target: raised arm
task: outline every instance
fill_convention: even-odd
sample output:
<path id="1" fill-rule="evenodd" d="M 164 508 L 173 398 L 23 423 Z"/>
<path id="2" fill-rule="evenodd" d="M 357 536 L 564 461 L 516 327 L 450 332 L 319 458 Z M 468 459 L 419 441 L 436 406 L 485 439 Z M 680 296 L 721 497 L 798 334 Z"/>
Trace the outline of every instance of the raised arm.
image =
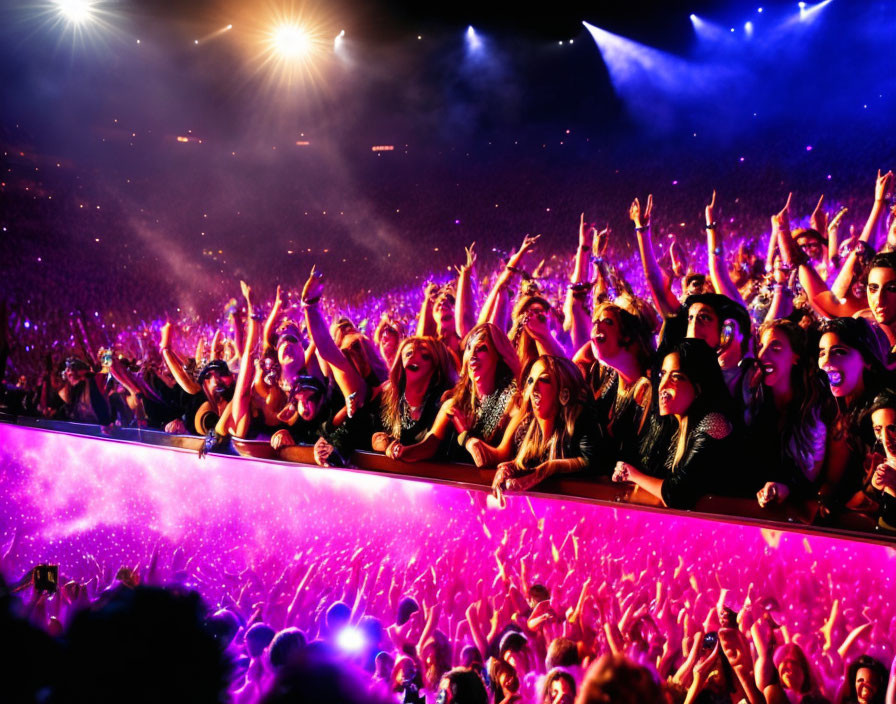
<path id="1" fill-rule="evenodd" d="M 573 345 L 577 349 L 590 338 L 590 317 L 585 305 L 592 282 L 587 277 L 589 260 L 594 238 L 594 227 L 584 222 L 584 212 L 580 220 L 578 246 L 575 257 L 574 269 L 571 275 L 564 304 L 564 330 L 569 331 Z"/>
<path id="2" fill-rule="evenodd" d="M 465 249 L 466 255 L 466 263 L 458 268 L 458 274 L 457 293 L 455 309 L 455 321 L 456 333 L 463 340 L 466 335 L 476 324 L 476 314 L 473 284 L 474 276 L 474 266 L 476 261 L 475 242 Z"/>
<path id="3" fill-rule="evenodd" d="M 356 398 L 366 399 L 367 387 L 359 372 L 349 361 L 335 343 L 330 333 L 328 325 L 318 304 L 323 292 L 323 277 L 314 267 L 303 289 L 302 300 L 305 309 L 306 325 L 311 342 L 315 345 L 317 355 L 329 365 L 331 371 L 345 398 L 353 393 L 357 394 Z"/>
<path id="4" fill-rule="evenodd" d="M 653 204 L 652 195 L 648 195 L 646 207 L 642 208 L 638 199 L 634 199 L 629 211 L 629 215 L 635 226 L 635 231 L 647 285 L 657 309 L 664 317 L 668 317 L 676 313 L 680 305 L 671 288 L 670 282 L 664 275 L 655 255 L 650 227 Z"/>
<path id="5" fill-rule="evenodd" d="M 708 257 L 709 267 L 711 279 L 716 292 L 723 294 L 746 308 L 746 304 L 739 290 L 734 284 L 731 279 L 726 265 L 722 243 L 716 218 L 716 193 L 714 189 L 711 201 L 705 209 Z"/>
<path id="6" fill-rule="evenodd" d="M 416 333 L 417 336 L 432 336 L 436 334 L 436 324 L 432 314 L 434 302 L 438 289 L 438 285 L 433 282 L 428 282 L 425 287 L 423 300 L 418 318 Z"/>
<path id="7" fill-rule="evenodd" d="M 533 250 L 540 235 L 532 236 L 527 235 L 519 249 L 510 257 L 504 269 L 499 274 L 492 288 L 487 297 L 479 316 L 478 323 L 493 322 L 498 308 L 498 299 L 509 283 L 514 273 L 522 273 L 519 266 L 525 254 Z"/>
<path id="8" fill-rule="evenodd" d="M 263 330 L 263 345 L 266 347 L 275 347 L 274 333 L 280 313 L 284 308 L 286 304 L 286 292 L 278 285 L 276 291 L 275 299 L 270 312 L 266 320 Z"/>
<path id="9" fill-rule="evenodd" d="M 791 192 L 783 209 L 772 217 L 772 237 L 777 239 L 778 244 L 783 262 L 787 268 L 798 267 L 800 283 L 805 290 L 812 305 L 825 315 L 831 317 L 851 316 L 855 311 L 853 306 L 842 302 L 835 297 L 824 281 L 792 238 L 790 230 L 790 205 L 792 197 Z"/>
<path id="10" fill-rule="evenodd" d="M 231 413 L 233 432 L 234 437 L 245 437 L 251 418 L 251 399 L 252 381 L 255 373 L 254 354 L 259 324 L 255 312 L 252 290 L 245 282 L 241 280 L 241 290 L 246 301 L 247 319 L 247 325 L 239 372 L 235 385 Z"/>
<path id="11" fill-rule="evenodd" d="M 172 347 L 173 338 L 171 322 L 167 321 L 161 328 L 160 345 L 160 351 L 164 361 L 175 380 L 182 389 L 189 394 L 197 394 L 201 390 L 199 385 L 183 368 L 183 363 Z"/>
<path id="12" fill-rule="evenodd" d="M 892 170 L 883 175 L 878 171 L 875 188 L 875 199 L 870 213 L 860 237 L 861 241 L 870 242 L 876 230 L 880 217 L 884 210 L 888 194 L 892 188 L 894 176 Z"/>

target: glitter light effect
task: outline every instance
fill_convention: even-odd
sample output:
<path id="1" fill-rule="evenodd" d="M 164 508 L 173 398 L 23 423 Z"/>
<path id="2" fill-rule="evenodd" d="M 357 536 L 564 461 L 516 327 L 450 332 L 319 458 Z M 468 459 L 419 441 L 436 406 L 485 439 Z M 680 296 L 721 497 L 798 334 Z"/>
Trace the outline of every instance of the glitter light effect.
<path id="1" fill-rule="evenodd" d="M 10 556 L 15 579 L 36 563 L 58 563 L 64 577 L 89 578 L 95 560 L 109 570 L 147 560 L 154 545 L 169 553 L 179 546 L 197 567 L 195 586 L 213 603 L 220 597 L 226 575 L 250 566 L 270 576 L 293 564 L 327 555 L 346 565 L 348 556 L 361 547 L 367 563 L 389 562 L 395 569 L 409 572 L 418 567 L 460 558 L 464 566 L 456 576 L 472 591 L 480 578 L 490 583 L 496 574 L 495 553 L 515 544 L 547 546 L 554 563 L 532 565 L 532 577 L 549 580 L 553 568 L 571 566 L 582 579 L 600 568 L 624 580 L 638 574 L 669 583 L 683 578 L 708 589 L 731 589 L 731 603 L 742 602 L 751 587 L 755 594 L 774 594 L 786 610 L 786 618 L 805 627 L 822 618 L 833 599 L 840 599 L 841 612 L 860 620 L 862 612 L 876 614 L 875 632 L 868 636 L 876 643 L 896 620 L 893 580 L 896 575 L 896 551 L 888 547 L 714 522 L 692 518 L 537 497 L 512 496 L 505 511 L 493 508 L 483 492 L 352 472 L 212 456 L 200 461 L 193 453 L 67 435 L 0 424 L 0 481 L 5 488 L 0 503 L 0 539 L 7 546 L 15 530 L 19 538 Z"/>

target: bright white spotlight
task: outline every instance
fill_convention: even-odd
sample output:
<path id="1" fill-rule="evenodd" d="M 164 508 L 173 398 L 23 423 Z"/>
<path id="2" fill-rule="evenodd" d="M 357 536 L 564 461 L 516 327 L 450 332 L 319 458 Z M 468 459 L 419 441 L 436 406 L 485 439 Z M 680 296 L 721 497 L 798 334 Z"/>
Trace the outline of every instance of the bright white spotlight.
<path id="1" fill-rule="evenodd" d="M 747 21 L 744 26 L 744 28 L 745 32 L 748 37 L 752 36 L 754 27 L 753 28 L 753 24 L 751 21 Z"/>
<path id="2" fill-rule="evenodd" d="M 823 0 L 809 7 L 805 2 L 800 2 L 800 19 L 804 21 L 811 21 L 819 14 L 821 10 L 834 0 Z"/>
<path id="3" fill-rule="evenodd" d="M 342 44 L 344 40 L 345 34 L 344 28 L 334 39 L 334 50 L 338 50 Z"/>
<path id="4" fill-rule="evenodd" d="M 282 24 L 276 27 L 272 35 L 272 41 L 273 47 L 278 54 L 282 57 L 289 60 L 294 60 L 303 58 L 308 54 L 311 47 L 311 41 L 307 32 L 300 26 L 293 24 Z"/>
<path id="5" fill-rule="evenodd" d="M 482 41 L 472 26 L 468 26 L 466 33 L 466 39 L 468 47 L 472 50 L 476 50 L 482 47 Z"/>
<path id="6" fill-rule="evenodd" d="M 82 24 L 92 19 L 94 3 L 90 0 L 56 0 L 55 3 L 61 16 L 70 22 L 77 25 Z"/>
<path id="7" fill-rule="evenodd" d="M 695 34 L 700 40 L 710 42 L 727 41 L 726 36 L 731 32 L 727 32 L 722 26 L 714 23 L 700 17 L 695 14 L 691 14 L 690 17 L 694 30 Z"/>
<path id="8" fill-rule="evenodd" d="M 337 645 L 339 649 L 347 653 L 353 654 L 361 652 L 366 644 L 366 640 L 362 631 L 356 627 L 350 626 L 346 626 L 337 634 Z"/>

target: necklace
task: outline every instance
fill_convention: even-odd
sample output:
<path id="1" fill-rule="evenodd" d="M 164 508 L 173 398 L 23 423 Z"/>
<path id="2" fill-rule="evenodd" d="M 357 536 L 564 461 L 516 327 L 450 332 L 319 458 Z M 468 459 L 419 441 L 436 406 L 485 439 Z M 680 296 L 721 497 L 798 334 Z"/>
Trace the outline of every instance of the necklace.
<path id="1" fill-rule="evenodd" d="M 499 388 L 481 399 L 476 399 L 476 421 L 472 430 L 474 435 L 488 441 L 494 433 L 503 417 L 507 405 L 517 390 L 516 381 L 512 382 L 503 388 Z"/>

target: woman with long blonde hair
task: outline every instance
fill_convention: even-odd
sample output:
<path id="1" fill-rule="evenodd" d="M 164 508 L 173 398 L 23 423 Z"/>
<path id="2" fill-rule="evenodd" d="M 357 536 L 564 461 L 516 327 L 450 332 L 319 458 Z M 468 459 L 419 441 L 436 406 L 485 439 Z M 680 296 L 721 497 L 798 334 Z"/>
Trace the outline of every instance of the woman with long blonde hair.
<path id="1" fill-rule="evenodd" d="M 500 502 L 505 491 L 524 491 L 538 484 L 554 474 L 580 472 L 590 467 L 596 439 L 595 433 L 599 431 L 587 402 L 584 380 L 578 368 L 569 359 L 548 355 L 542 355 L 533 360 L 523 372 L 521 421 L 513 434 L 517 448 L 515 459 L 499 464 L 493 483 L 493 489 Z"/>
<path id="2" fill-rule="evenodd" d="M 494 445 L 501 441 L 507 426 L 517 414 L 517 381 L 519 367 L 516 355 L 506 335 L 493 323 L 482 323 L 473 328 L 463 342 L 463 359 L 461 375 L 450 397 L 443 403 L 433 426 L 421 442 L 399 448 L 397 457 L 406 461 L 417 461 L 433 457 L 442 447 L 445 458 L 456 461 L 472 461 L 478 466 L 495 466 L 502 454 L 510 455 Z"/>
<path id="3" fill-rule="evenodd" d="M 389 380 L 381 395 L 380 418 L 381 431 L 374 433 L 371 442 L 373 450 L 385 453 L 394 459 L 400 459 L 405 446 L 419 443 L 432 426 L 438 413 L 444 393 L 454 385 L 456 375 L 450 354 L 444 344 L 432 337 L 415 337 L 406 338 L 399 347 L 389 375 Z"/>

